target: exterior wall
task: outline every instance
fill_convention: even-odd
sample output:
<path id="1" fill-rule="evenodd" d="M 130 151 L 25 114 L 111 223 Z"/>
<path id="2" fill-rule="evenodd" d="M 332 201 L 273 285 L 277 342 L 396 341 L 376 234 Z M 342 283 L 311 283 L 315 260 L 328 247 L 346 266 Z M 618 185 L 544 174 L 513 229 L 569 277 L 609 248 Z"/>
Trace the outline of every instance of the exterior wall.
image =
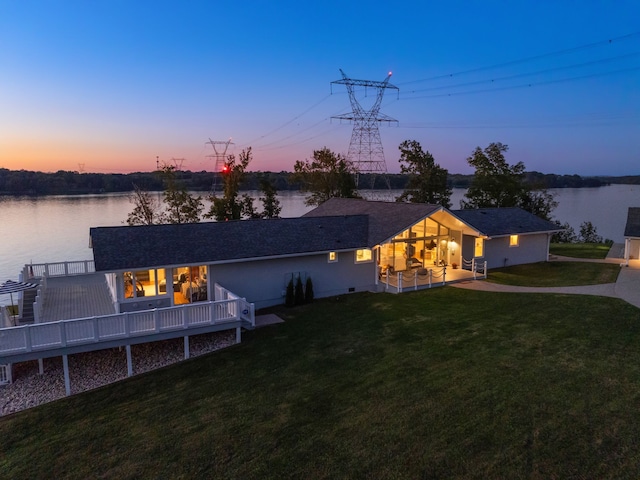
<path id="1" fill-rule="evenodd" d="M 291 275 L 300 273 L 304 284 L 307 276 L 311 278 L 315 298 L 319 298 L 359 291 L 377 291 L 375 283 L 377 271 L 376 262 L 355 264 L 355 252 L 338 252 L 338 262 L 328 263 L 328 257 L 326 253 L 293 258 L 273 259 L 227 264 L 219 264 L 209 265 L 209 284 L 217 283 L 253 303 L 258 308 L 283 304 L 285 300 L 286 287 Z"/>
<path id="2" fill-rule="evenodd" d="M 540 262 L 548 260 L 548 234 L 519 235 L 519 246 L 509 247 L 509 237 L 504 237 L 496 238 L 485 241 L 485 258 L 489 269 L 507 266 Z"/>
<path id="3" fill-rule="evenodd" d="M 630 260 L 636 259 L 640 259 L 640 239 L 636 238 L 628 238 L 628 252 L 625 252 L 625 258 L 632 259 Z"/>
<path id="4" fill-rule="evenodd" d="M 489 269 L 507 266 L 539 262 L 548 260 L 548 234 L 544 233 L 543 234 L 519 235 L 519 246 L 509 247 L 509 237 L 502 237 L 485 240 L 484 245 L 484 256 L 476 259 L 482 261 L 487 261 L 487 266 Z M 462 245 L 462 255 L 467 260 L 474 258 L 475 237 L 464 235 Z"/>

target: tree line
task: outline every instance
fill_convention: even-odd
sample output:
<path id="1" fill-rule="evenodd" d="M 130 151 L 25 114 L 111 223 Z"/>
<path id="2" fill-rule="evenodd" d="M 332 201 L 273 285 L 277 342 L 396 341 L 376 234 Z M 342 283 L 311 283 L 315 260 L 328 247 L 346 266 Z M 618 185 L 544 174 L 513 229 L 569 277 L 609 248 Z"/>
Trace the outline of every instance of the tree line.
<path id="1" fill-rule="evenodd" d="M 51 173 L 23 170 L 11 170 L 0 167 L 0 195 L 69 195 L 132 192 L 134 184 L 149 191 L 163 191 L 164 187 L 161 171 L 123 174 L 111 173 L 83 173 L 62 170 Z M 640 176 L 608 177 L 584 177 L 577 175 L 567 175 L 545 174 L 537 172 L 525 172 L 524 182 L 529 184 L 538 185 L 544 188 L 564 188 L 597 187 L 615 183 L 640 184 Z M 294 180 L 295 172 L 266 172 L 248 171 L 241 187 L 242 191 L 259 190 L 261 182 L 266 176 L 278 191 L 300 190 L 300 183 Z M 204 171 L 194 172 L 188 170 L 175 172 L 188 190 L 198 192 L 210 192 L 216 176 L 220 177 L 221 173 Z M 401 190 L 406 188 L 410 176 L 402 174 L 388 174 L 385 179 L 379 175 L 360 174 L 361 185 L 370 185 L 374 180 L 374 188 Z M 447 173 L 447 183 L 452 188 L 468 188 L 473 180 L 473 174 L 468 175 Z"/>

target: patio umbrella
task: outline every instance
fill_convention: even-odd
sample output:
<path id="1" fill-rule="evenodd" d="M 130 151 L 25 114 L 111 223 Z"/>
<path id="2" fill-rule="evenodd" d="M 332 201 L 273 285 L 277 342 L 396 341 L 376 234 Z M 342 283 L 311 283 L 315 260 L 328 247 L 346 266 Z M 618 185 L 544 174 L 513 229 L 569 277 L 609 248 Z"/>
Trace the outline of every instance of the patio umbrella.
<path id="1" fill-rule="evenodd" d="M 0 286 L 0 294 L 9 294 L 11 299 L 11 304 L 13 308 L 13 299 L 12 294 L 26 290 L 36 288 L 40 285 L 34 283 L 24 282 L 19 282 L 8 280 Z"/>

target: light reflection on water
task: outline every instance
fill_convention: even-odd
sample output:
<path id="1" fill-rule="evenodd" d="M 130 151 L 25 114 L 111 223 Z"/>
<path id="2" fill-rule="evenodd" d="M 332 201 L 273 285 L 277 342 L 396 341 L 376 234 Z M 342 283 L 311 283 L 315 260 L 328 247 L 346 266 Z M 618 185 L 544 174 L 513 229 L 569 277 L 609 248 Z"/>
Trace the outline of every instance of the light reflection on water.
<path id="1" fill-rule="evenodd" d="M 116 226 L 125 224 L 128 213 L 133 209 L 128 194 L 105 194 L 101 195 L 31 197 L 0 197 L 0 283 L 10 279 L 16 280 L 23 266 L 28 262 L 41 263 L 92 259 L 92 253 L 89 247 L 89 228 L 96 226 Z M 640 206 L 640 185 L 613 185 L 607 187 L 575 189 L 555 189 L 550 191 L 555 194 L 560 206 L 554 211 L 554 217 L 562 222 L 568 222 L 578 233 L 581 222 L 592 221 L 601 236 L 622 242 L 628 206 Z M 304 205 L 304 194 L 297 192 L 279 192 L 279 198 L 282 208 L 281 217 L 297 217 L 312 209 Z M 465 189 L 454 189 L 452 197 L 452 208 L 457 209 L 464 194 Z M 259 192 L 250 192 L 255 199 L 255 206 L 260 209 Z M 0 304 L 6 304 L 9 300 L 0 296 Z"/>

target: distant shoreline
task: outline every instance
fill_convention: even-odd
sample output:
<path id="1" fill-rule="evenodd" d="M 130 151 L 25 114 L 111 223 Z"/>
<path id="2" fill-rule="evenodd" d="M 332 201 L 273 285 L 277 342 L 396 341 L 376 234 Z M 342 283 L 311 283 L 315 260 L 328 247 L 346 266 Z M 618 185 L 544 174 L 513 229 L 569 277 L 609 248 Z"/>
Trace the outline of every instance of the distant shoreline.
<path id="1" fill-rule="evenodd" d="M 12 196 L 78 195 L 133 192 L 133 184 L 147 191 L 163 191 L 163 182 L 158 172 L 140 172 L 125 174 L 99 173 L 84 173 L 69 171 L 61 171 L 50 173 L 21 170 L 11 170 L 0 168 L 0 195 Z M 640 175 L 618 176 L 589 176 L 546 174 L 538 172 L 525 172 L 525 182 L 539 189 L 600 187 L 615 184 L 640 184 Z M 241 188 L 244 191 L 259 190 L 259 183 L 262 178 L 267 178 L 278 191 L 300 191 L 300 185 L 292 180 L 292 172 L 282 172 L 247 172 L 246 179 Z M 209 193 L 218 174 L 205 171 L 195 172 L 186 170 L 178 172 L 180 180 L 189 191 Z M 374 185 L 374 189 L 387 189 L 387 183 L 382 175 L 360 174 L 361 185 Z M 448 174 L 449 187 L 456 188 L 468 188 L 474 175 Z M 392 190 L 404 190 L 409 176 L 401 174 L 387 174 L 386 177 Z M 373 184 L 371 180 L 371 175 L 375 176 Z"/>

